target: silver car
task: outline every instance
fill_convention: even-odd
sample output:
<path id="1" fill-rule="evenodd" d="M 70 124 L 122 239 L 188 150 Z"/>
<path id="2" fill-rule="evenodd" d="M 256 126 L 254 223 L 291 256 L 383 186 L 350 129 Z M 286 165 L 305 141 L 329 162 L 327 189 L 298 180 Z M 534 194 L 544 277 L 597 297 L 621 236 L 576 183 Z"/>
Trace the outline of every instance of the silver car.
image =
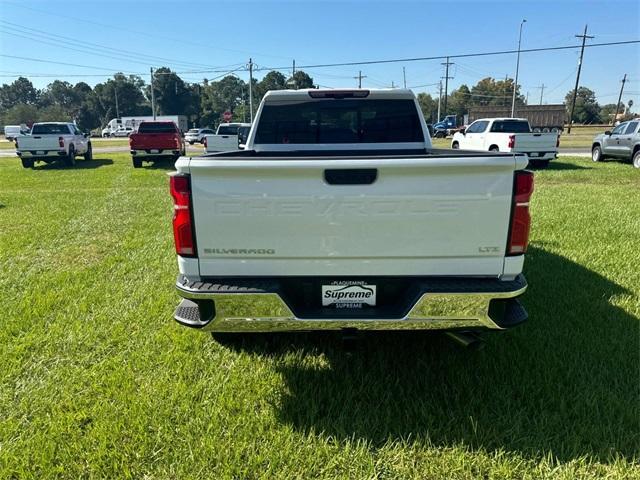
<path id="1" fill-rule="evenodd" d="M 192 145 L 195 143 L 203 143 L 204 137 L 207 135 L 211 135 L 215 133 L 214 130 L 207 128 L 199 128 L 201 129 L 196 128 L 196 129 L 189 129 L 185 135 L 185 141 Z"/>
<path id="2" fill-rule="evenodd" d="M 635 168 L 640 168 L 640 119 L 633 119 L 633 120 L 621 123 L 615 127 L 612 131 L 606 131 L 602 134 L 597 135 L 593 140 L 592 145 L 592 160 L 597 162 L 607 157 L 611 157 L 627 159 L 631 160 Z"/>

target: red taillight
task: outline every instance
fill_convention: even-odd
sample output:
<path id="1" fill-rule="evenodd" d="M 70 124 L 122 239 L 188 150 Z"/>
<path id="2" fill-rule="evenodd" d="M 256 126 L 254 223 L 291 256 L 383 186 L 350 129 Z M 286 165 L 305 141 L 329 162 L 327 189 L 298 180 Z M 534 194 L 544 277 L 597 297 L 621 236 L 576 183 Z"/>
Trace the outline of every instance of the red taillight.
<path id="1" fill-rule="evenodd" d="M 130 148 L 133 146 L 133 139 L 131 135 L 130 135 L 128 139 L 128 141 Z"/>
<path id="2" fill-rule="evenodd" d="M 191 197 L 190 176 L 177 174 L 170 177 L 170 190 L 174 203 L 173 229 L 176 252 L 179 255 L 187 257 L 197 257 L 193 227 L 191 211 Z"/>
<path id="3" fill-rule="evenodd" d="M 526 252 L 528 243 L 531 220 L 529 210 L 529 203 L 534 187 L 534 180 L 533 173 L 525 170 L 515 172 L 513 205 L 508 246 L 507 251 L 509 255 L 519 255 Z"/>
<path id="4" fill-rule="evenodd" d="M 63 137 L 59 137 L 58 139 L 59 145 L 60 148 L 64 148 L 65 144 L 64 143 L 64 139 Z"/>
<path id="5" fill-rule="evenodd" d="M 515 135 L 509 135 L 508 148 L 514 148 L 515 144 L 515 139 L 516 139 Z"/>

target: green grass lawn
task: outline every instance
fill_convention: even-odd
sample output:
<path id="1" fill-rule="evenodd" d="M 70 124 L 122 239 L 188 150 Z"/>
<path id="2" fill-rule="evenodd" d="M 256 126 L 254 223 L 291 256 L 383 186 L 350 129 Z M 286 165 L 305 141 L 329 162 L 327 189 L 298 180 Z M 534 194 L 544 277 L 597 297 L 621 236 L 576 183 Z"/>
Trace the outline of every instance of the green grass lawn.
<path id="1" fill-rule="evenodd" d="M 462 350 L 440 335 L 417 332 L 367 334 L 355 354 L 345 353 L 336 335 L 307 334 L 251 337 L 240 348 L 222 347 L 207 335 L 177 325 L 171 317 L 178 298 L 173 289 L 177 268 L 172 243 L 167 165 L 133 170 L 127 154 L 102 154 L 89 164 L 79 161 L 75 169 L 46 166 L 24 171 L 15 159 L 0 160 L 0 286 L 3 314 L 0 328 L 0 479 L 129 478 L 143 479 L 273 478 L 443 478 L 640 478 L 640 309 L 639 288 L 640 174 L 628 164 L 564 158 L 536 175 L 536 190 L 532 202 L 532 242 L 525 266 L 530 288 L 522 300 L 531 315 L 528 323 L 509 332 L 488 334 L 486 349 L 476 353 Z"/>

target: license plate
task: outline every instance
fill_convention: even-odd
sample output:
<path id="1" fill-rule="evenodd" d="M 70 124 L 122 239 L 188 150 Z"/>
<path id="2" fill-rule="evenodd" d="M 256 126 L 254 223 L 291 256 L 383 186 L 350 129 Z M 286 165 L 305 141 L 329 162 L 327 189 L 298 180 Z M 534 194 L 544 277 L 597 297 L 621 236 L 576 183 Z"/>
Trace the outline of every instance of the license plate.
<path id="1" fill-rule="evenodd" d="M 335 305 L 336 308 L 362 308 L 363 305 L 376 306 L 376 285 L 360 284 L 343 284 L 322 285 L 322 306 L 329 306 Z"/>
<path id="2" fill-rule="evenodd" d="M 160 152 L 160 150 L 158 149 L 152 149 L 151 148 L 150 153 L 155 154 L 161 153 Z"/>
<path id="3" fill-rule="evenodd" d="M 536 157 L 540 156 L 540 153 L 536 152 L 533 152 L 528 155 L 532 157 Z"/>
<path id="4" fill-rule="evenodd" d="M 36 151 L 36 154 L 39 155 L 43 155 L 46 153 L 43 151 Z"/>

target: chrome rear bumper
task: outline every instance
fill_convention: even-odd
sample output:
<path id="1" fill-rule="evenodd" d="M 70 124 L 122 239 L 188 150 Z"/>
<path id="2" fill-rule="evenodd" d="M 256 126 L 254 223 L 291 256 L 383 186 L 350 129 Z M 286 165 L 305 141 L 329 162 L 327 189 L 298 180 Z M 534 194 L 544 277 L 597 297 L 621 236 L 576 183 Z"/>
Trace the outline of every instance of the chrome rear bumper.
<path id="1" fill-rule="evenodd" d="M 516 298 L 524 293 L 527 287 L 525 277 L 521 275 L 514 280 L 503 282 L 496 279 L 436 279 L 430 278 L 416 279 L 412 288 L 420 287 L 416 298 L 403 314 L 385 317 L 373 311 L 369 317 L 342 311 L 307 312 L 284 294 L 276 280 L 206 281 L 194 281 L 182 276 L 177 277 L 176 289 L 183 298 L 174 315 L 176 320 L 183 325 L 208 331 L 225 332 L 262 332 L 316 330 L 338 330 L 348 328 L 364 330 L 451 330 L 490 329 L 501 330 L 515 326 L 527 320 L 527 314 Z"/>

